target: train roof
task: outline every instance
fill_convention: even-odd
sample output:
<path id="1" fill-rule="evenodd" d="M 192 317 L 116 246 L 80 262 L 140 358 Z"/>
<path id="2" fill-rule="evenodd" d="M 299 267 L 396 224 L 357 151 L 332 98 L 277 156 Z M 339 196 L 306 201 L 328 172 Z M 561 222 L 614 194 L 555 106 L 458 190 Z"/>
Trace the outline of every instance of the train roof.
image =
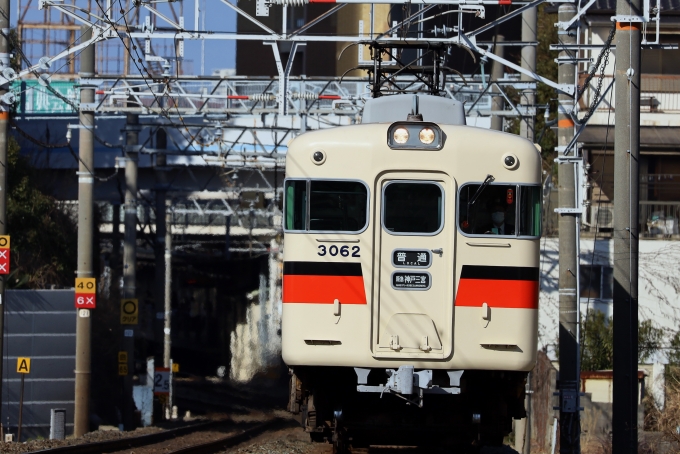
<path id="1" fill-rule="evenodd" d="M 430 95 L 413 94 L 387 96 L 371 99 L 366 102 L 363 113 L 362 123 L 390 123 L 407 120 L 408 114 L 422 114 L 422 120 L 439 124 L 462 125 L 466 124 L 464 108 L 462 103 L 454 99 Z"/>

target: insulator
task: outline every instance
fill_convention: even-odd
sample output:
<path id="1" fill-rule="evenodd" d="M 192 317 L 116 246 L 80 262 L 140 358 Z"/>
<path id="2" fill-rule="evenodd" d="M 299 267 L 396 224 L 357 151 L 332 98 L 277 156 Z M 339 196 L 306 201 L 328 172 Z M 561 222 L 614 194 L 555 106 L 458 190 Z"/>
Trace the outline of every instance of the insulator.
<path id="1" fill-rule="evenodd" d="M 310 92 L 302 93 L 293 92 L 292 94 L 291 92 L 291 99 L 315 100 L 319 99 L 318 98 L 318 94 Z"/>
<path id="2" fill-rule="evenodd" d="M 271 0 L 270 4 L 275 4 L 285 6 L 303 6 L 309 3 L 309 0 Z"/>
<path id="3" fill-rule="evenodd" d="M 274 94 L 268 93 L 260 93 L 262 94 L 257 94 L 249 95 L 249 100 L 254 101 L 272 101 L 276 100 L 276 96 Z"/>

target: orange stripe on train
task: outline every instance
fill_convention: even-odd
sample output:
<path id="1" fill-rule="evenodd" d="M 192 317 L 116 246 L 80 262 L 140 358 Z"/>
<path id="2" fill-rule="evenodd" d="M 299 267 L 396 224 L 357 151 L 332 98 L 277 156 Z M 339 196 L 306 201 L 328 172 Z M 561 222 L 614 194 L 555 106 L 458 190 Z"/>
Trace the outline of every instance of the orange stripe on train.
<path id="1" fill-rule="evenodd" d="M 460 279 L 455 304 L 456 306 L 471 307 L 481 307 L 485 301 L 490 307 L 538 309 L 538 295 L 539 289 L 537 281 L 511 280 L 469 279 Z"/>
<path id="2" fill-rule="evenodd" d="M 455 305 L 466 307 L 481 307 L 485 302 L 491 307 L 538 309 L 539 282 L 539 269 L 534 267 L 491 266 L 483 265 L 463 265 L 459 282 Z"/>
<path id="3" fill-rule="evenodd" d="M 317 275 L 283 275 L 283 303 L 301 303 L 332 304 L 336 298 L 343 304 L 367 304 L 365 293 L 364 281 L 362 276 L 339 276 Z"/>

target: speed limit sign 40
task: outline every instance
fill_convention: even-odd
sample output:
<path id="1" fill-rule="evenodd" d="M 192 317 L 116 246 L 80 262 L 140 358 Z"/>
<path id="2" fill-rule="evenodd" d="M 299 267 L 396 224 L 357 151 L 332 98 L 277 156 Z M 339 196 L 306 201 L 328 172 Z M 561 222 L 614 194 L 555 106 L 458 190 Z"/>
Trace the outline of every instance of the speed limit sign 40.
<path id="1" fill-rule="evenodd" d="M 96 278 L 77 278 L 75 285 L 75 305 L 76 309 L 96 309 Z"/>

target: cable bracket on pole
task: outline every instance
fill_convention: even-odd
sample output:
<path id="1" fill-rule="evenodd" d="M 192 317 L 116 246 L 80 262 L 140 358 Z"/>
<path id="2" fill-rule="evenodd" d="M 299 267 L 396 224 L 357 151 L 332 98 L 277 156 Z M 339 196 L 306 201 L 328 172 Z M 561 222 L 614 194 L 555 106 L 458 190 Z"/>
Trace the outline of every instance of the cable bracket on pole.
<path id="1" fill-rule="evenodd" d="M 611 20 L 620 23 L 645 23 L 649 22 L 649 18 L 643 16 L 631 15 L 617 15 L 611 17 Z"/>

